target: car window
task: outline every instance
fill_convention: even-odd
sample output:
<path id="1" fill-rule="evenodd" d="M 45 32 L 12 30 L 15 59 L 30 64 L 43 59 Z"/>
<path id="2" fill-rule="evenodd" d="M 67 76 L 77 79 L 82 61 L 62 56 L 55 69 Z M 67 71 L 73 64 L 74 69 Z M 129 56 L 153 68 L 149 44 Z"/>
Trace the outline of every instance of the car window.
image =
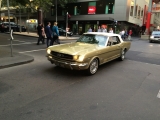
<path id="1" fill-rule="evenodd" d="M 110 46 L 115 45 L 120 43 L 119 37 L 117 36 L 112 36 L 110 37 L 109 37 L 108 41 L 107 46 Z"/>
<path id="2" fill-rule="evenodd" d="M 160 35 L 160 31 L 154 31 L 153 30 L 152 35 Z"/>
<path id="3" fill-rule="evenodd" d="M 80 42 L 92 44 L 97 44 L 101 46 L 105 46 L 107 40 L 107 36 L 99 35 L 88 34 L 84 34 L 76 41 L 79 42 Z"/>

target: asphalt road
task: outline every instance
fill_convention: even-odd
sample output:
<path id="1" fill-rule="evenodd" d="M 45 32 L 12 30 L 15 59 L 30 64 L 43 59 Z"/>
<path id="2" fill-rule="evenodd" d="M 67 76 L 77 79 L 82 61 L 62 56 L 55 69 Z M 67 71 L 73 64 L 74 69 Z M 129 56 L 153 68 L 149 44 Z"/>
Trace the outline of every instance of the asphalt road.
<path id="1" fill-rule="evenodd" d="M 86 76 L 82 71 L 74 71 L 57 67 L 49 62 L 46 58 L 46 45 L 36 45 L 37 38 L 18 36 L 14 36 L 15 40 L 13 44 L 14 51 L 23 54 L 34 56 L 34 62 L 27 64 L 0 70 L 0 120 L 160 120 L 160 98 L 158 97 L 160 89 L 160 65 L 160 55 L 159 51 L 160 47 L 160 43 L 150 43 L 145 41 L 134 39 L 130 50 L 126 55 L 126 59 L 122 62 L 116 60 L 108 63 L 101 66 L 96 74 L 92 76 Z M 8 47 L 7 35 L 0 34 L 0 47 Z M 61 43 L 71 42 L 69 40 Z"/>

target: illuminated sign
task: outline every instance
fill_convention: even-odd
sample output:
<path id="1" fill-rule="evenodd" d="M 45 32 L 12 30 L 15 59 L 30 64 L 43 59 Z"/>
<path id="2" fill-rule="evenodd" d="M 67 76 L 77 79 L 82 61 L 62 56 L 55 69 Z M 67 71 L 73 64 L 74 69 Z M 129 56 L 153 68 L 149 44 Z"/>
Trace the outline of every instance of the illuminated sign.
<path id="1" fill-rule="evenodd" d="M 88 9 L 88 14 L 95 14 L 96 12 L 96 7 L 94 6 L 89 6 Z"/>
<path id="2" fill-rule="evenodd" d="M 27 23 L 37 23 L 37 20 L 35 19 L 31 19 L 27 20 Z"/>

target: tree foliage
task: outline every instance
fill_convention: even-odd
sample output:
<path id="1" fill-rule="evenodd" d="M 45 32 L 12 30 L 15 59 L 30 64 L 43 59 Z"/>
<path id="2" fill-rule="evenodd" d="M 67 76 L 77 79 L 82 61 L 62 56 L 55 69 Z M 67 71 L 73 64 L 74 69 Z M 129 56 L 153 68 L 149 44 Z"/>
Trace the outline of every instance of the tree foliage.
<path id="1" fill-rule="evenodd" d="M 39 7 L 43 9 L 44 11 L 48 11 L 50 7 L 50 6 L 55 4 L 55 0 L 9 0 L 10 4 L 9 2 L 10 6 L 25 6 L 23 7 L 28 6 L 29 6 L 33 8 L 34 9 Z M 76 2 L 76 0 L 57 0 L 58 3 L 62 6 L 63 6 L 69 2 Z M 2 0 L 2 7 L 7 6 L 7 0 Z"/>

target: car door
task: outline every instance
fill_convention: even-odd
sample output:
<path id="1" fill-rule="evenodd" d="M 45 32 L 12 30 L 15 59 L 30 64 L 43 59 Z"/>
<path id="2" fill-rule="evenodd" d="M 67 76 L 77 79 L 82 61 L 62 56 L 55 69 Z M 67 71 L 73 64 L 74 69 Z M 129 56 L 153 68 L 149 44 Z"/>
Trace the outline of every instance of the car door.
<path id="1" fill-rule="evenodd" d="M 120 55 L 121 48 L 120 45 L 120 41 L 118 36 L 113 36 L 109 37 L 109 39 L 107 45 L 108 51 L 107 49 L 106 53 L 108 57 L 108 61 L 110 61 L 119 57 Z"/>

